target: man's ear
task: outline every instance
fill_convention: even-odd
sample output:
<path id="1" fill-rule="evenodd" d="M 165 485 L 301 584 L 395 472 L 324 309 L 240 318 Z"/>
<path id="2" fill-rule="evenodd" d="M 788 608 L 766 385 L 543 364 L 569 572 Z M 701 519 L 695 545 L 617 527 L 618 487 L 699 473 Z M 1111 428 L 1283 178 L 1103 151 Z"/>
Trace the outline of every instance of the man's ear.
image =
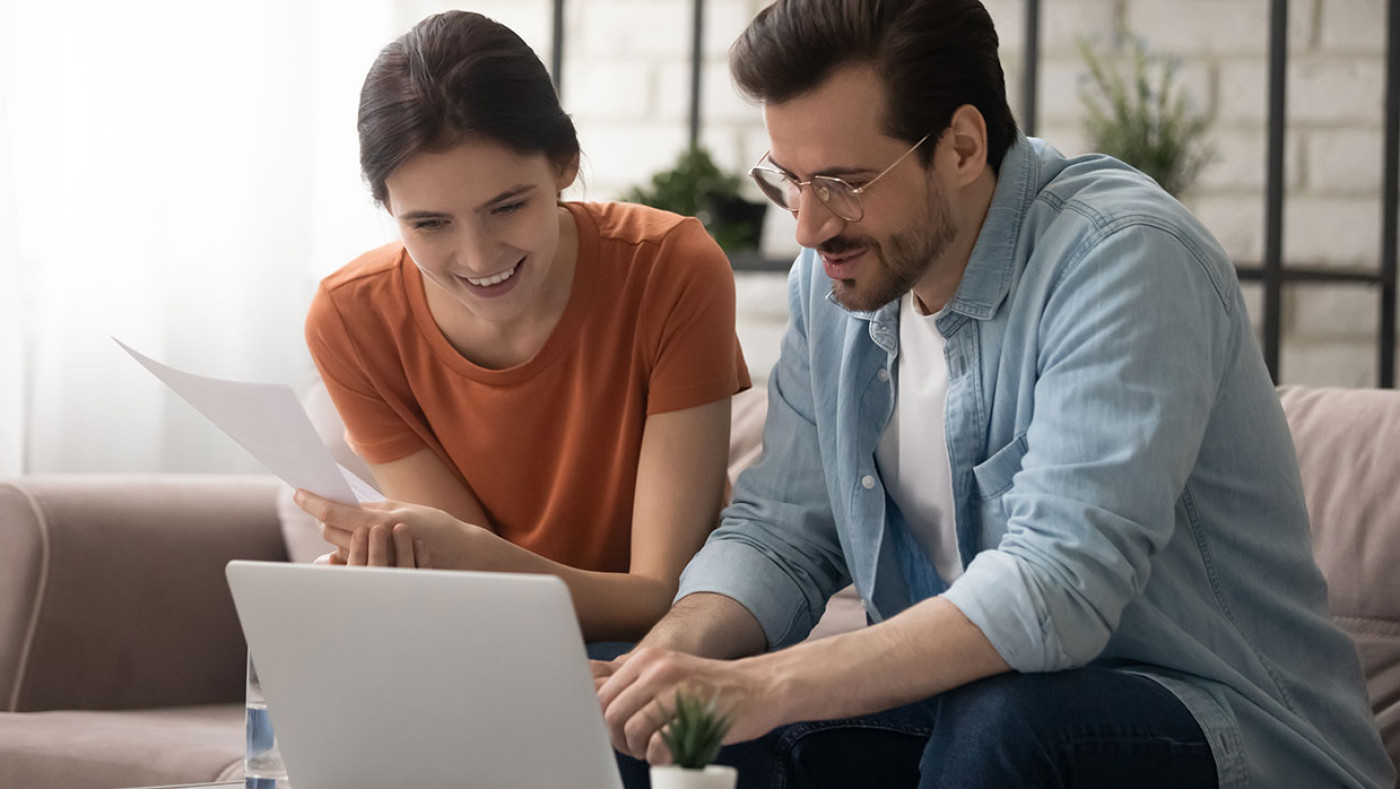
<path id="1" fill-rule="evenodd" d="M 988 147 L 986 123 L 980 111 L 970 104 L 964 104 L 955 111 L 941 139 L 935 158 L 935 164 L 945 184 L 960 187 L 973 183 L 986 168 Z"/>

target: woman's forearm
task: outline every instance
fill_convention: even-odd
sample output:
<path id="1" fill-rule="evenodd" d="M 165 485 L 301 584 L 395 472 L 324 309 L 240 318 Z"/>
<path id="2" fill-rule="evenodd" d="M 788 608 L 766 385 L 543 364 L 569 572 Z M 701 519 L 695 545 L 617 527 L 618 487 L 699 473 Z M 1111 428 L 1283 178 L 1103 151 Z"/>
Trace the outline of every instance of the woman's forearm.
<path id="1" fill-rule="evenodd" d="M 452 562 L 457 568 L 486 571 L 553 574 L 561 578 L 569 588 L 585 641 L 637 641 L 668 611 L 676 589 L 676 583 L 629 572 L 603 572 L 582 570 L 550 560 L 483 530 L 473 534 L 460 558 Z"/>

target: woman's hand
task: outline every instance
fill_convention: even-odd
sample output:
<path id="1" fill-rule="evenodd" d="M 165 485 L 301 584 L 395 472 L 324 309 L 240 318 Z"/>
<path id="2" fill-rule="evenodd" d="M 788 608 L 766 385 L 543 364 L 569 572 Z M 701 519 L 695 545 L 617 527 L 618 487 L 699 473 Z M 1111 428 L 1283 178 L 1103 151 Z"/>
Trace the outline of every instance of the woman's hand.
<path id="1" fill-rule="evenodd" d="M 336 551 L 317 558 L 316 563 L 368 566 L 430 567 L 470 569 L 471 544 L 484 530 L 457 520 L 441 510 L 398 502 L 380 502 L 358 505 L 347 505 L 298 489 L 294 498 L 298 506 L 320 521 L 323 539 L 337 547 Z"/>
<path id="2" fill-rule="evenodd" d="M 378 525 L 369 528 L 359 527 L 352 533 L 348 557 L 343 557 L 339 550 L 322 555 L 315 560 L 314 564 L 361 566 L 392 566 L 404 568 L 431 569 L 432 563 L 426 543 L 421 539 L 414 539 L 406 524 L 398 523 L 390 530 Z"/>

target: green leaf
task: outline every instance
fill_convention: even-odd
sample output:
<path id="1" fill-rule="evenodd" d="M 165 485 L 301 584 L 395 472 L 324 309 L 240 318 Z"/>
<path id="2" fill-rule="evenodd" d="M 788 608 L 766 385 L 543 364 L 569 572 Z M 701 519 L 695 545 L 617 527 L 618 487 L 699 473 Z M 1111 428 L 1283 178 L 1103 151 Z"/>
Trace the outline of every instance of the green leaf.
<path id="1" fill-rule="evenodd" d="M 677 689 L 674 699 L 674 707 L 667 715 L 667 723 L 662 733 L 662 737 L 676 764 L 687 769 L 701 769 L 712 762 L 719 750 L 732 722 L 729 717 L 717 711 L 718 692 L 705 700 L 694 694 Z"/>

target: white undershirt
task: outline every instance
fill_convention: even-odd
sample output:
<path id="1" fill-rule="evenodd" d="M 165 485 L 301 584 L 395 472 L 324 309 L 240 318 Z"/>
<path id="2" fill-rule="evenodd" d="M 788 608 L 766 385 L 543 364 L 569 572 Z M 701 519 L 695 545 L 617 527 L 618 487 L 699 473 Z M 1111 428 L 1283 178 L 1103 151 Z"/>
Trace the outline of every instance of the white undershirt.
<path id="1" fill-rule="evenodd" d="M 946 447 L 945 414 L 949 380 L 945 352 L 946 341 L 935 324 L 940 313 L 926 316 L 917 312 L 912 292 L 902 297 L 899 315 L 899 346 L 893 414 L 876 449 L 876 462 L 887 490 L 903 514 L 913 536 L 930 557 L 943 580 L 949 584 L 963 573 L 955 528 L 951 471 Z"/>

